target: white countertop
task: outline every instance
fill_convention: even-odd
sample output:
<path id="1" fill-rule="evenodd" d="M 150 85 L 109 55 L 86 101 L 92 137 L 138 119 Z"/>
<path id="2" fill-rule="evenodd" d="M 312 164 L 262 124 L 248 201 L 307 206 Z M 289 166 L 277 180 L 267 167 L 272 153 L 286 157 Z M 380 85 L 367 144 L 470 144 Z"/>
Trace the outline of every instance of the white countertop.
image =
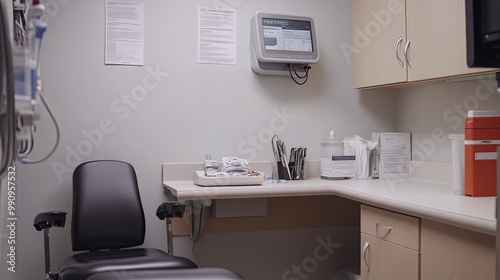
<path id="1" fill-rule="evenodd" d="M 340 196 L 366 204 L 415 216 L 495 236 L 496 232 L 495 201 L 497 197 L 469 197 L 454 195 L 452 185 L 411 179 L 340 180 L 325 180 L 318 178 L 306 179 L 308 180 L 291 181 L 284 183 L 274 183 L 266 180 L 262 185 L 254 186 L 201 187 L 194 184 L 192 180 L 163 180 L 163 186 L 179 200 L 219 199 L 270 197 L 332 195 Z"/>

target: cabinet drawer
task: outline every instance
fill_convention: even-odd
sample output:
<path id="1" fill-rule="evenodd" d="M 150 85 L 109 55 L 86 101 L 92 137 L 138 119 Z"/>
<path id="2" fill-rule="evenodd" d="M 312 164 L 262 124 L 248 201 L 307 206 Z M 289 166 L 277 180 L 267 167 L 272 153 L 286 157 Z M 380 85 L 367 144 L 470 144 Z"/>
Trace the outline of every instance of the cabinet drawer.
<path id="1" fill-rule="evenodd" d="M 418 218 L 402 214 L 376 208 L 364 205 L 361 205 L 361 232 L 414 250 L 419 251 L 420 249 L 420 240 L 419 236 L 420 222 Z"/>

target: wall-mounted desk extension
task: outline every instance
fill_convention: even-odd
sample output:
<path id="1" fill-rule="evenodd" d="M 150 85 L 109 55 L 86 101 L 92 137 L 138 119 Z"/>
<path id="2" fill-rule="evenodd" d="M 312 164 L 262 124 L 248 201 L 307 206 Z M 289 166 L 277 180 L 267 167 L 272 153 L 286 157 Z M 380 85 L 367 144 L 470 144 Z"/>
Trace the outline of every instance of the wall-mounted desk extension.
<path id="1" fill-rule="evenodd" d="M 391 180 L 387 179 L 365 180 L 338 180 L 334 181 L 315 178 L 284 183 L 274 183 L 266 180 L 261 186 L 248 186 L 200 187 L 196 185 L 189 179 L 193 174 L 192 170 L 180 170 L 178 166 L 174 167 L 170 164 L 163 164 L 163 185 L 167 194 L 178 200 L 184 201 L 201 200 L 253 198 L 267 197 L 322 196 L 338 196 L 361 203 L 421 218 L 494 236 L 496 235 L 495 197 L 478 197 L 474 198 L 454 195 L 451 185 L 411 179 L 401 179 Z"/>

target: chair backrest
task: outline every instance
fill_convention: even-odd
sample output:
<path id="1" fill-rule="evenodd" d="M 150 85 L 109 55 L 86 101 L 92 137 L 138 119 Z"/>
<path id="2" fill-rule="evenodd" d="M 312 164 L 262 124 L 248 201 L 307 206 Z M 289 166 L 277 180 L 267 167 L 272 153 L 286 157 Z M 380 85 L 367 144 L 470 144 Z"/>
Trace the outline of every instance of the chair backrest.
<path id="1" fill-rule="evenodd" d="M 73 196 L 72 219 L 72 246 L 74 251 L 126 248 L 143 244 L 145 233 L 145 220 L 134 168 L 126 162 L 106 160 L 85 162 L 76 168 L 73 174 Z"/>

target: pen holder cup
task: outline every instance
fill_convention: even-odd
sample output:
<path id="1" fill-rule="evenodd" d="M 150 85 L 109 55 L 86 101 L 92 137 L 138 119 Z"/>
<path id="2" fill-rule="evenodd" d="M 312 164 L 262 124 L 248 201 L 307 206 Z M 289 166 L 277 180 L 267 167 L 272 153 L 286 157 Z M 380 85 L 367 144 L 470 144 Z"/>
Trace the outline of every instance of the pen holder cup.
<path id="1" fill-rule="evenodd" d="M 276 180 L 302 180 L 306 178 L 306 172 L 307 162 L 306 162 L 301 166 L 293 166 L 290 168 L 285 167 L 282 163 L 281 161 L 272 161 L 272 169 L 273 179 Z"/>
<path id="2" fill-rule="evenodd" d="M 282 161 L 274 161 L 273 164 L 273 179 L 276 180 L 290 180 L 288 169 L 282 163 Z"/>

